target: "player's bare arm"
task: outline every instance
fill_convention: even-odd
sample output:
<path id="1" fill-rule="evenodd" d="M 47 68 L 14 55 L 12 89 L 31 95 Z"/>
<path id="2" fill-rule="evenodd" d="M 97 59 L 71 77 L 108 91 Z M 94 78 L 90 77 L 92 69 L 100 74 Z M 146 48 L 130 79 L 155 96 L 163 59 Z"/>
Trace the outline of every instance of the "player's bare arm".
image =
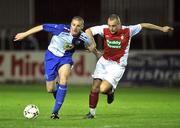
<path id="1" fill-rule="evenodd" d="M 14 41 L 18 41 L 23 39 L 30 35 L 43 30 L 43 26 L 42 25 L 38 25 L 40 26 L 37 26 L 33 28 L 32 28 L 27 31 L 20 33 L 19 33 L 15 36 Z"/>
<path id="2" fill-rule="evenodd" d="M 86 29 L 85 31 L 87 35 L 95 46 L 96 46 L 96 44 L 91 30 L 90 29 Z"/>
<path id="3" fill-rule="evenodd" d="M 93 36 L 92 31 L 90 29 L 86 29 L 86 31 L 85 31 L 87 35 L 90 39 L 92 42 L 92 47 L 94 48 L 90 48 L 93 50 L 87 49 L 92 52 L 93 52 L 96 57 L 99 58 L 102 56 L 102 53 L 96 49 L 96 43 Z"/>
<path id="4" fill-rule="evenodd" d="M 94 39 L 93 35 L 90 29 L 86 29 L 86 31 L 85 32 L 91 41 L 92 42 L 91 46 L 87 47 L 89 51 L 93 52 L 94 51 L 96 47 L 96 43 Z"/>
<path id="5" fill-rule="evenodd" d="M 98 51 L 96 48 L 93 52 L 98 59 L 103 55 L 103 53 L 99 51 Z"/>
<path id="6" fill-rule="evenodd" d="M 90 44 L 85 43 L 85 47 L 89 50 L 87 51 L 93 52 L 95 50 L 96 46 L 95 42 L 93 42 Z"/>
<path id="7" fill-rule="evenodd" d="M 161 26 L 163 27 L 149 23 L 142 23 L 140 24 L 142 28 L 150 29 L 157 30 L 164 32 L 168 32 L 173 30 L 173 28 L 169 26 Z"/>
<path id="8" fill-rule="evenodd" d="M 90 46 L 86 46 L 86 48 L 87 48 L 89 52 L 91 52 L 98 58 L 100 58 L 102 55 L 102 53 L 96 49 L 96 45 L 93 44 L 93 42 Z"/>

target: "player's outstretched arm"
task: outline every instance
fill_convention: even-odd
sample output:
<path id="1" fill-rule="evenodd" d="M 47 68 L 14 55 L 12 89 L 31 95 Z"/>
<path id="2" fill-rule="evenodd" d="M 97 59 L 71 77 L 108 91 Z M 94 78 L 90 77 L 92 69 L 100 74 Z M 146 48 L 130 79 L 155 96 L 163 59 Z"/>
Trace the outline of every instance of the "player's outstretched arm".
<path id="1" fill-rule="evenodd" d="M 149 23 L 142 23 L 140 24 L 142 28 L 148 29 L 157 30 L 164 32 L 168 32 L 173 30 L 173 28 L 169 26 L 163 26 L 163 27 Z"/>
<path id="2" fill-rule="evenodd" d="M 16 34 L 14 40 L 14 41 L 18 41 L 23 39 L 30 35 L 38 32 L 43 30 L 43 26 L 41 25 L 34 27 L 24 32 Z"/>

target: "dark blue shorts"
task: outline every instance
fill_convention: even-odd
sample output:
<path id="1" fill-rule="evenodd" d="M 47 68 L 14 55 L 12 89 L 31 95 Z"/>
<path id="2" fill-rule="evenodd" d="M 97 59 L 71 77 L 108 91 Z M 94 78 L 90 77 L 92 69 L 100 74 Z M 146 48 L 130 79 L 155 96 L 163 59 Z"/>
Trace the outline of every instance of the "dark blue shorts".
<path id="1" fill-rule="evenodd" d="M 47 81 L 50 81 L 55 80 L 58 74 L 58 70 L 62 65 L 67 64 L 73 65 L 73 63 L 72 56 L 66 56 L 60 57 L 56 56 L 48 50 L 47 50 L 45 54 L 45 61 L 44 59 L 45 64 L 44 62 L 45 68 L 45 77 Z"/>

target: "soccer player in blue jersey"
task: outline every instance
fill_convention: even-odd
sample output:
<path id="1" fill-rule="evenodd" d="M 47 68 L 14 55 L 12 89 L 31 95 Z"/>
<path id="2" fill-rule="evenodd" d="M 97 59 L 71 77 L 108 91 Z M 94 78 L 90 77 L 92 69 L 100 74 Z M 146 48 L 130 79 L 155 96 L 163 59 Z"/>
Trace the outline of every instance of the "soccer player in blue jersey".
<path id="1" fill-rule="evenodd" d="M 67 82 L 70 75 L 71 68 L 73 64 L 72 56 L 75 50 L 75 46 L 78 45 L 85 45 L 86 47 L 89 51 L 93 52 L 96 46 L 92 43 L 88 37 L 82 30 L 84 26 L 84 19 L 78 16 L 76 16 L 72 18 L 71 25 L 59 24 L 46 24 L 40 25 L 30 29 L 30 30 L 20 33 L 18 33 L 15 37 L 14 41 L 18 41 L 23 39 L 30 35 L 43 30 L 52 33 L 53 35 L 47 50 L 46 50 L 44 63 L 45 65 L 45 71 L 46 83 L 47 91 L 53 93 L 55 97 L 56 101 L 55 102 L 54 109 L 51 116 L 52 119 L 59 119 L 58 113 L 64 101 L 65 95 L 66 97 L 67 86 Z M 58 76 L 59 80 L 58 85 L 56 83 L 56 79 Z"/>

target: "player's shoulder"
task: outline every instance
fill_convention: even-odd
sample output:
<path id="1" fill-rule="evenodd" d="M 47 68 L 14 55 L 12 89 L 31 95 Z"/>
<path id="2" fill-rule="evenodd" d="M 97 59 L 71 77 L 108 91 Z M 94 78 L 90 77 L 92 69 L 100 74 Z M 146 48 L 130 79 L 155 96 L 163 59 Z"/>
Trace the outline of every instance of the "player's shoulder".
<path id="1" fill-rule="evenodd" d="M 99 29 L 100 28 L 105 29 L 103 28 L 108 28 L 108 25 L 106 24 L 102 24 L 104 25 L 97 25 L 90 28 L 95 28 Z"/>
<path id="2" fill-rule="evenodd" d="M 81 32 L 79 38 L 83 40 L 88 40 L 88 37 L 86 33 L 82 31 Z"/>
<path id="3" fill-rule="evenodd" d="M 45 28 L 50 28 L 59 29 L 63 30 L 61 29 L 65 29 L 69 30 L 70 28 L 70 26 L 65 24 L 59 24 L 49 23 L 45 23 L 47 24 L 43 24 L 44 29 Z"/>
<path id="4" fill-rule="evenodd" d="M 62 27 L 66 30 L 70 31 L 70 25 L 64 24 L 60 24 L 64 26 Z"/>
<path id="5" fill-rule="evenodd" d="M 106 24 L 100 25 L 102 28 L 108 28 L 108 25 Z"/>
<path id="6" fill-rule="evenodd" d="M 136 24 L 132 25 L 122 25 L 122 29 L 123 29 L 130 28 L 128 29 L 139 27 L 140 29 L 141 25 L 139 24 Z"/>
<path id="7" fill-rule="evenodd" d="M 102 34 L 105 29 L 108 29 L 108 25 L 104 24 L 102 25 L 100 25 L 94 26 L 90 28 L 93 33 L 99 33 L 100 34 L 101 32 Z"/>
<path id="8" fill-rule="evenodd" d="M 55 28 L 56 28 L 62 31 L 66 31 L 69 32 L 70 30 L 70 25 L 64 24 L 57 24 Z"/>
<path id="9" fill-rule="evenodd" d="M 141 24 L 134 24 L 136 25 L 123 26 L 121 27 L 125 29 L 129 29 L 129 30 L 131 34 L 131 36 L 133 36 L 140 32 L 142 28 Z"/>
<path id="10" fill-rule="evenodd" d="M 83 31 L 81 31 L 80 34 L 80 36 L 87 36 L 87 34 Z"/>

